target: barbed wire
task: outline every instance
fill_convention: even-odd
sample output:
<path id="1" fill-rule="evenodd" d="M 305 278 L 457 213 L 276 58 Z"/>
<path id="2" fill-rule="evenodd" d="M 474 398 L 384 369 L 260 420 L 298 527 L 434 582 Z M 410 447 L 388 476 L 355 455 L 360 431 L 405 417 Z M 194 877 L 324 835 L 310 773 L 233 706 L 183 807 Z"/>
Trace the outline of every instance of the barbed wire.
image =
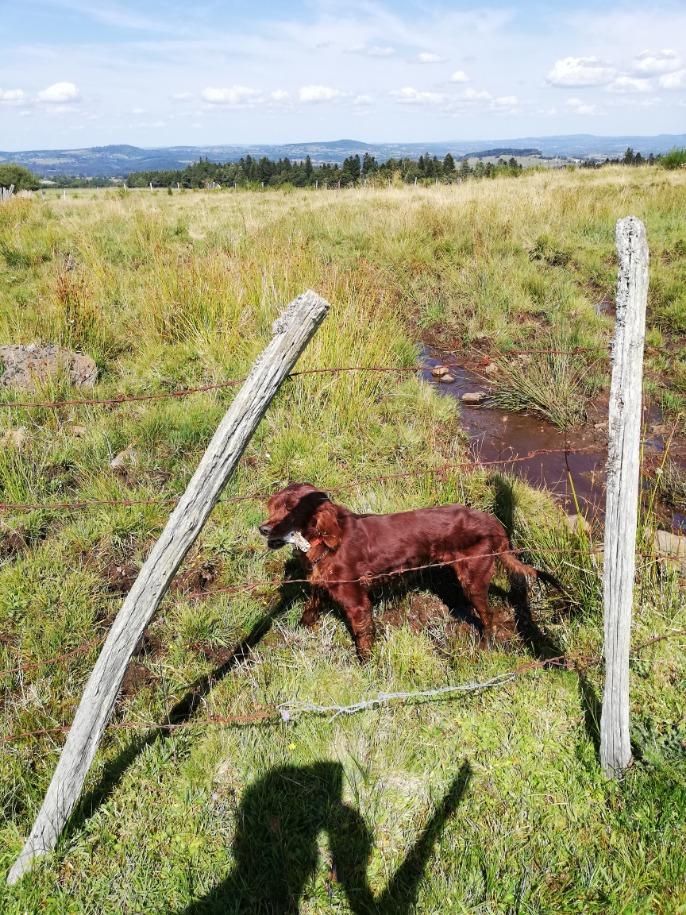
<path id="1" fill-rule="evenodd" d="M 559 655 L 551 658 L 526 662 L 508 671 L 483 681 L 473 681 L 430 689 L 389 693 L 380 693 L 374 697 L 361 699 L 348 705 L 322 705 L 301 700 L 289 700 L 269 706 L 262 706 L 249 713 L 224 716 L 220 715 L 210 715 L 201 720 L 189 720 L 174 722 L 115 721 L 108 724 L 110 730 L 145 730 L 169 732 L 187 728 L 197 728 L 205 726 L 241 726 L 261 723 L 270 724 L 288 724 L 305 715 L 329 716 L 331 722 L 340 717 L 376 709 L 398 702 L 415 704 L 428 701 L 443 701 L 460 694 L 466 694 L 507 685 L 519 677 L 536 670 L 559 669 L 582 673 L 603 663 L 602 655 Z M 72 725 L 62 724 L 0 736 L 0 744 L 14 744 L 30 738 L 67 733 Z M 668 638 L 686 636 L 686 630 L 672 630 L 634 647 L 634 653 Z"/>
<path id="2" fill-rule="evenodd" d="M 595 445 L 578 448 L 563 448 L 535 449 L 524 455 L 513 454 L 503 458 L 484 460 L 473 458 L 456 462 L 450 461 L 431 467 L 388 473 L 351 482 L 348 486 L 339 484 L 331 487 L 324 486 L 321 488 L 331 493 L 346 492 L 358 486 L 398 479 L 431 475 L 440 475 L 453 470 L 506 465 L 530 461 L 539 456 L 558 454 L 563 455 L 579 454 L 597 450 Z M 73 501 L 47 502 L 8 502 L 0 501 L 0 512 L 20 512 L 61 510 L 77 510 L 101 507 L 129 506 L 176 503 L 183 493 L 174 496 L 134 499 L 82 499 Z M 274 490 L 268 490 L 245 495 L 220 499 L 217 504 L 231 504 L 246 501 L 267 500 Z"/>
<path id="3" fill-rule="evenodd" d="M 122 392 L 103 398 L 69 398 L 61 400 L 21 401 L 0 401 L 0 408 L 11 409 L 59 409 L 74 406 L 117 406 L 127 403 L 144 402 L 168 399 L 177 399 L 201 393 L 208 393 L 236 386 L 245 382 L 248 375 L 213 383 L 145 394 L 129 394 Z M 431 366 L 420 364 L 409 366 L 357 366 L 325 367 L 299 370 L 288 374 L 288 379 L 326 374 L 338 374 L 364 372 L 384 374 L 414 374 L 431 371 Z M 470 352 L 480 361 L 519 356 L 548 354 L 557 355 L 581 355 L 586 352 L 597 352 L 597 348 L 589 347 L 578 347 L 567 350 L 546 349 L 494 350 L 487 352 L 475 349 Z M 449 367 L 460 368 L 472 364 L 474 360 L 470 360 L 467 352 L 461 353 L 448 351 L 449 355 L 456 356 L 460 361 L 441 363 Z"/>
<path id="4" fill-rule="evenodd" d="M 292 578 L 274 577 L 246 582 L 240 585 L 182 591 L 181 596 L 187 599 L 210 598 L 217 595 L 232 595 L 252 593 L 262 589 L 277 589 L 283 586 L 312 584 L 309 578 Z M 76 655 L 86 653 L 92 648 L 102 644 L 107 636 L 103 635 L 87 641 L 67 651 L 39 661 L 31 662 L 0 671 L 0 677 L 5 676 L 10 677 L 30 670 L 56 665 Z M 351 579 L 329 580 L 326 584 L 333 585 L 362 583 L 367 584 L 375 580 L 385 580 L 428 570 L 453 566 L 458 563 L 468 561 L 472 557 L 464 556 L 455 560 L 424 564 L 375 575 L 369 575 Z M 542 555 L 587 555 L 591 552 L 590 548 L 575 548 L 569 545 L 557 548 L 532 546 L 519 549 L 505 550 L 484 554 L 484 558 L 496 558 L 506 553 L 538 553 Z M 121 601 L 126 598 L 126 593 L 114 593 L 108 594 L 96 594 L 95 597 Z M 653 639 L 647 644 L 677 635 L 686 634 L 686 630 L 673 630 L 666 635 Z M 637 551 L 637 555 L 647 559 L 651 562 L 659 561 L 659 557 L 647 552 Z"/>
<path id="5" fill-rule="evenodd" d="M 470 684 L 414 693 L 382 694 L 374 699 L 362 700 L 352 706 L 326 706 L 286 703 L 282 706 L 248 715 L 209 719 L 209 723 L 249 723 L 279 716 L 284 720 L 296 713 L 349 714 L 395 700 L 433 696 L 501 684 L 489 681 L 485 684 Z M 325 488 L 334 493 L 369 484 L 415 476 L 442 475 L 452 470 L 514 464 L 533 460 L 537 456 L 556 454 L 570 455 L 599 450 L 597 444 L 579 448 L 535 449 L 524 455 L 512 454 L 506 457 L 482 461 L 476 458 L 458 462 L 447 462 L 437 467 L 390 473 Z M 44 408 L 57 409 L 70 406 L 99 406 L 177 398 L 224 389 L 241 383 L 246 379 L 238 378 L 201 386 L 151 394 L 118 395 L 108 398 L 88 398 L 57 401 L 20 401 L 0 403 L 0 408 Z M 75 510 L 106 506 L 125 506 L 175 503 L 181 495 L 168 497 L 129 499 L 84 499 L 73 501 L 30 503 L 0 502 L 0 511 Z M 312 375 L 360 372 L 391 373 L 414 373 L 431 371 L 431 366 L 394 367 L 376 366 L 349 366 L 313 369 L 290 373 L 289 378 Z M 309 579 L 266 579 L 232 587 L 189 591 L 185 596 L 193 598 L 222 594 L 250 593 L 261 588 L 273 588 L 285 584 L 309 584 Z M 51 658 L 25 664 L 0 672 L 4 676 L 11 676 L 34 669 L 59 664 L 102 643 L 105 637 L 99 637 Z M 598 352 L 594 347 L 578 347 L 571 350 L 547 350 L 537 349 L 504 351 L 499 353 L 474 351 L 483 365 L 487 365 L 493 358 L 523 355 L 579 355 L 585 352 Z M 391 578 L 466 561 L 470 557 L 462 557 L 452 562 L 430 563 L 382 574 L 330 581 L 332 585 L 349 584 Z M 219 504 L 267 499 L 271 492 L 258 492 L 250 494 L 222 499 Z M 549 553 L 589 552 L 585 550 L 572 550 L 568 546 L 558 550 L 534 548 L 536 552 Z M 29 733 L 44 734 L 68 730 L 66 725 Z M 678 631 L 651 639 L 648 644 L 682 634 Z M 135 723 L 114 723 L 114 727 L 143 726 Z M 507 549 L 489 554 L 495 558 L 511 550 Z M 518 672 L 510 672 L 502 682 L 509 682 Z M 121 600 L 120 593 L 107 595 Z M 176 727 L 181 725 L 168 724 L 163 727 Z M 443 363 L 451 367 L 458 367 L 452 363 Z"/>

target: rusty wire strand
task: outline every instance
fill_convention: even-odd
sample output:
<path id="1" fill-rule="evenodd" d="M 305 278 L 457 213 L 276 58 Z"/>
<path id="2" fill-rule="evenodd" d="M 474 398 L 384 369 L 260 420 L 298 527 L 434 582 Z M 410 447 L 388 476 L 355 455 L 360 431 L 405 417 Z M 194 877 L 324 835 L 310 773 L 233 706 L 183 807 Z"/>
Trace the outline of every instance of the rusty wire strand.
<path id="1" fill-rule="evenodd" d="M 436 467 L 389 473 L 362 479 L 349 484 L 323 488 L 332 493 L 348 491 L 358 486 L 398 479 L 431 475 L 439 476 L 455 469 L 477 469 L 481 467 L 509 465 L 529 461 L 538 456 L 554 454 L 579 454 L 595 450 L 595 446 L 591 445 L 576 449 L 565 448 L 533 450 L 524 455 L 512 455 L 507 457 L 482 461 L 477 459 L 473 459 L 457 462 L 446 462 Z M 50 502 L 0 502 L 0 512 L 20 512 L 66 510 L 78 510 L 101 507 L 115 506 L 130 507 L 138 505 L 173 504 L 182 496 L 182 492 L 174 496 L 137 499 L 84 499 L 72 501 Z M 239 503 L 245 501 L 259 501 L 268 499 L 272 491 L 263 491 L 241 496 L 223 498 L 218 501 L 217 505 Z"/>
<path id="2" fill-rule="evenodd" d="M 0 401 L 0 408 L 15 409 L 59 409 L 72 406 L 118 406 L 125 403 L 153 401 L 167 399 L 177 399 L 200 393 L 212 392 L 236 386 L 243 383 L 247 379 L 247 375 L 241 377 L 203 385 L 147 394 L 129 394 L 121 393 L 105 398 L 74 398 L 55 401 Z M 325 374 L 337 374 L 361 372 L 400 374 L 407 373 L 419 373 L 428 369 L 425 365 L 417 364 L 412 366 L 391 367 L 387 366 L 358 366 L 326 367 L 301 370 L 289 373 L 287 379 Z M 593 347 L 579 347 L 569 350 L 522 350 L 483 352 L 475 350 L 474 355 L 481 361 L 520 355 L 540 354 L 579 355 L 586 351 L 595 352 Z M 455 368 L 471 364 L 475 361 L 469 360 L 466 354 L 450 353 L 457 356 L 462 361 L 443 363 L 451 367 Z"/>

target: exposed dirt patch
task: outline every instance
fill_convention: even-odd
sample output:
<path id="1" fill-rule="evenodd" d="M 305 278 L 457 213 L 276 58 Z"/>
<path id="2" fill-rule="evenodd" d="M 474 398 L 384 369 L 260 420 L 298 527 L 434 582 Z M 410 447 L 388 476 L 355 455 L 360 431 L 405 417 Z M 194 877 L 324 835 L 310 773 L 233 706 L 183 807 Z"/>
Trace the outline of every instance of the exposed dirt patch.
<path id="1" fill-rule="evenodd" d="M 110 592 L 124 595 L 128 593 L 133 585 L 138 574 L 139 570 L 138 566 L 128 562 L 120 563 L 112 562 L 103 569 L 102 575 L 107 584 L 107 588 Z"/>
<path id="2" fill-rule="evenodd" d="M 25 535 L 21 530 L 9 527 L 0 521 L 0 560 L 14 558 L 24 552 L 28 547 L 28 541 Z"/>
<path id="3" fill-rule="evenodd" d="M 207 645 L 199 643 L 192 643 L 187 646 L 195 651 L 201 656 L 211 663 L 216 667 L 220 667 L 229 662 L 235 653 L 236 649 L 232 647 L 212 645 Z"/>
<path id="4" fill-rule="evenodd" d="M 218 579 L 220 572 L 220 564 L 214 559 L 202 559 L 196 556 L 190 563 L 189 567 L 185 569 L 175 577 L 171 587 L 172 591 L 182 594 L 192 594 L 196 595 L 210 592 L 212 584 Z"/>
<path id="5" fill-rule="evenodd" d="M 159 678 L 154 674 L 144 665 L 135 661 L 131 661 L 128 666 L 122 682 L 120 697 L 125 698 L 137 694 L 142 689 L 147 686 L 158 682 Z"/>
<path id="6" fill-rule="evenodd" d="M 429 624 L 439 622 L 443 625 L 452 620 L 451 616 L 446 606 L 437 596 L 424 592 L 415 592 L 408 595 L 402 606 L 394 604 L 386 609 L 378 618 L 380 624 L 390 627 L 398 627 L 406 624 L 415 633 L 425 630 Z"/>
<path id="7" fill-rule="evenodd" d="M 153 631 L 146 631 L 137 644 L 132 657 L 145 657 L 153 659 L 157 657 L 163 653 L 165 645 L 160 635 Z"/>

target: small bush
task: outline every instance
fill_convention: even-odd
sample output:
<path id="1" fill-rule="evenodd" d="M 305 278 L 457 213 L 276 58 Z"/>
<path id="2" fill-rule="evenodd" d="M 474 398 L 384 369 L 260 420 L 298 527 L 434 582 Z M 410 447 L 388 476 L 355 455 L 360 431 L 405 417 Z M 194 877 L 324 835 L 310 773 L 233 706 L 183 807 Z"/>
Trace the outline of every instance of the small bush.
<path id="1" fill-rule="evenodd" d="M 503 409 L 534 413 L 541 416 L 560 428 L 566 428 L 582 423 L 586 415 L 585 403 L 591 392 L 585 369 L 580 363 L 580 356 L 552 352 L 547 354 L 513 362 L 503 367 L 495 383 L 495 391 L 489 400 L 490 405 Z"/>
<path id="2" fill-rule="evenodd" d="M 679 168 L 686 167 L 686 148 L 675 148 L 663 156 L 660 161 L 663 167 L 669 170 L 674 170 Z"/>
<path id="3" fill-rule="evenodd" d="M 14 186 L 15 191 L 26 190 L 36 190 L 39 186 L 39 179 L 28 168 L 11 163 L 0 164 L 0 187 L 7 187 Z"/>

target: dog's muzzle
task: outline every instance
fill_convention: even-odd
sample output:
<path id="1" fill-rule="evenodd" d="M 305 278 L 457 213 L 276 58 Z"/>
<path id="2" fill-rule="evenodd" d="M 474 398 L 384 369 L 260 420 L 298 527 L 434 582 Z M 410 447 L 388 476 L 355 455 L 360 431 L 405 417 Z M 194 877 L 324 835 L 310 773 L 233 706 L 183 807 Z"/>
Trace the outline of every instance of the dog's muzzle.
<path id="1" fill-rule="evenodd" d="M 258 529 L 261 535 L 267 538 L 267 546 L 271 549 L 278 549 L 288 544 L 292 545 L 297 549 L 306 552 L 310 549 L 310 544 L 299 531 L 290 531 L 281 537 L 272 537 L 271 535 L 273 528 L 266 524 L 262 524 Z"/>

